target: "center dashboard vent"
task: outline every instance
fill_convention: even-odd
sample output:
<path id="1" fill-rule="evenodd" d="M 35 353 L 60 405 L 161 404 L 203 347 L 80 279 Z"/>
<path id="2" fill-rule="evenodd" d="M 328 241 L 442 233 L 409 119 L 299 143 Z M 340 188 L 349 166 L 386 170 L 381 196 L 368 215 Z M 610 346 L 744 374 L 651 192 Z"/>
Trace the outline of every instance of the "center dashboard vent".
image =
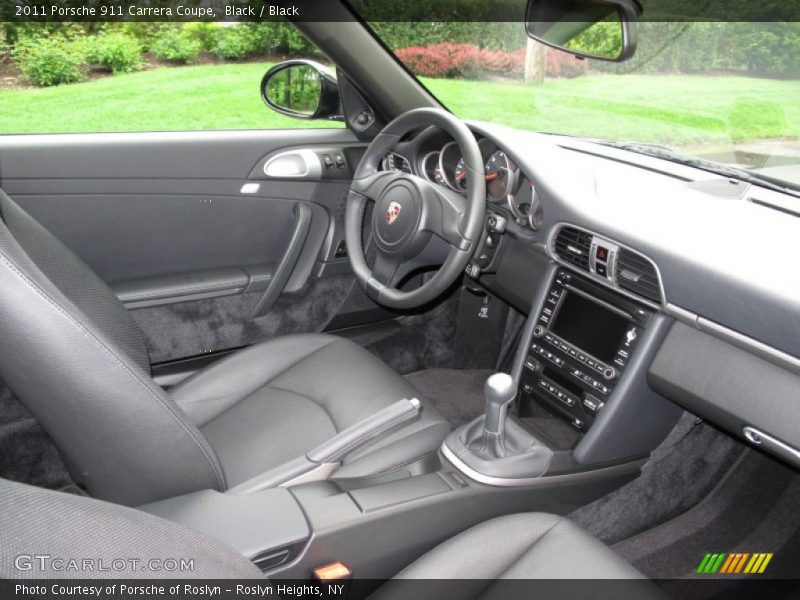
<path id="1" fill-rule="evenodd" d="M 583 270 L 590 271 L 590 255 L 592 239 L 592 235 L 586 232 L 570 227 L 562 227 L 555 238 L 554 249 L 559 258 L 578 267 Z"/>
<path id="2" fill-rule="evenodd" d="M 616 262 L 616 280 L 619 287 L 649 299 L 660 304 L 662 300 L 658 273 L 654 264 L 647 258 L 624 248 L 620 248 Z"/>
<path id="3" fill-rule="evenodd" d="M 392 152 L 387 153 L 382 162 L 381 166 L 383 171 L 400 171 L 411 174 L 412 172 L 411 166 L 408 160 L 403 156 Z"/>

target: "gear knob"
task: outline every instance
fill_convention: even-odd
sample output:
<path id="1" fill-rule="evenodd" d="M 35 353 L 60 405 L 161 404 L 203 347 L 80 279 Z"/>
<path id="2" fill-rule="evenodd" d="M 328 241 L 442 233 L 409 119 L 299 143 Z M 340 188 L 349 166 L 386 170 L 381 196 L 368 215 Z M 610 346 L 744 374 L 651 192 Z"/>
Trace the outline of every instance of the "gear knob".
<path id="1" fill-rule="evenodd" d="M 505 373 L 495 373 L 487 379 L 485 386 L 486 410 L 484 425 L 487 432 L 496 433 L 502 433 L 507 406 L 516 396 L 517 389 L 512 377 Z"/>

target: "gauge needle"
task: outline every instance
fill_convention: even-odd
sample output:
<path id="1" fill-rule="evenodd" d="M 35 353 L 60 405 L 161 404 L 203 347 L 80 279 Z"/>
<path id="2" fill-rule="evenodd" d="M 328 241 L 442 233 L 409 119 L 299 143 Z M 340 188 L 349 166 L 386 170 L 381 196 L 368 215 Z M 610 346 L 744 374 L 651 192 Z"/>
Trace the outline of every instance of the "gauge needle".
<path id="1" fill-rule="evenodd" d="M 499 173 L 492 173 L 485 176 L 486 180 L 489 181 L 493 180 L 499 177 Z M 456 181 L 459 181 L 465 178 L 467 174 L 466 172 L 462 172 L 462 173 L 456 175 Z"/>

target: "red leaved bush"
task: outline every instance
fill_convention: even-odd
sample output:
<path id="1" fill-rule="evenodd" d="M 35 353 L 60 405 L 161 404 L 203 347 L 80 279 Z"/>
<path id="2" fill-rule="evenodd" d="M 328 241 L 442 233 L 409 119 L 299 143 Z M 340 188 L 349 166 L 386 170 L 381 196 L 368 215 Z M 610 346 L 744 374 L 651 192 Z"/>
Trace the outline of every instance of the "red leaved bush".
<path id="1" fill-rule="evenodd" d="M 451 78 L 468 76 L 482 71 L 503 74 L 521 70 L 524 66 L 524 49 L 522 54 L 488 50 L 479 48 L 472 44 L 443 42 L 426 46 L 414 46 L 401 49 L 396 52 L 399 59 L 414 73 L 422 76 Z"/>
<path id="2" fill-rule="evenodd" d="M 589 70 L 589 64 L 587 60 L 582 60 L 568 53 L 559 51 L 548 50 L 546 61 L 546 75 L 549 77 L 558 77 L 571 78 L 586 74 Z"/>
<path id="3" fill-rule="evenodd" d="M 444 42 L 425 46 L 414 46 L 396 50 L 397 57 L 415 74 L 428 77 L 451 78 L 468 77 L 484 74 L 493 74 L 512 77 L 520 77 L 524 71 L 526 48 L 521 48 L 512 52 L 479 48 L 473 44 Z M 573 77 L 588 72 L 588 64 L 564 53 L 558 52 L 547 52 L 546 75 L 553 77 Z"/>

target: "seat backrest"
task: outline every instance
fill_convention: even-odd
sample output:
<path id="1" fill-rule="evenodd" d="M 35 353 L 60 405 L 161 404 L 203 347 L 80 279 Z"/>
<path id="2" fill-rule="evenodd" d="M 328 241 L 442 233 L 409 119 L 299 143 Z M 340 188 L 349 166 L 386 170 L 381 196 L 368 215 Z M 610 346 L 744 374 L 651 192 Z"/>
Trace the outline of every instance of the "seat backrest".
<path id="1" fill-rule="evenodd" d="M 170 577 L 184 579 L 251 579 L 264 577 L 259 569 L 244 556 L 222 542 L 178 524 L 144 512 L 80 496 L 33 487 L 0 479 L 0 577 L 5 580 L 58 579 L 145 579 Z M 66 568 L 50 558 L 70 559 L 83 568 Z M 167 558 L 176 562 L 175 570 L 164 569 Z M 100 561 L 115 568 L 95 568 Z"/>
<path id="2" fill-rule="evenodd" d="M 225 489 L 224 475 L 212 447 L 166 393 L 151 380 L 145 343 L 134 321 L 109 288 L 80 259 L 0 190 L 0 377 L 54 438 L 75 476 L 94 496 L 122 504 L 135 505 L 200 489 Z"/>

